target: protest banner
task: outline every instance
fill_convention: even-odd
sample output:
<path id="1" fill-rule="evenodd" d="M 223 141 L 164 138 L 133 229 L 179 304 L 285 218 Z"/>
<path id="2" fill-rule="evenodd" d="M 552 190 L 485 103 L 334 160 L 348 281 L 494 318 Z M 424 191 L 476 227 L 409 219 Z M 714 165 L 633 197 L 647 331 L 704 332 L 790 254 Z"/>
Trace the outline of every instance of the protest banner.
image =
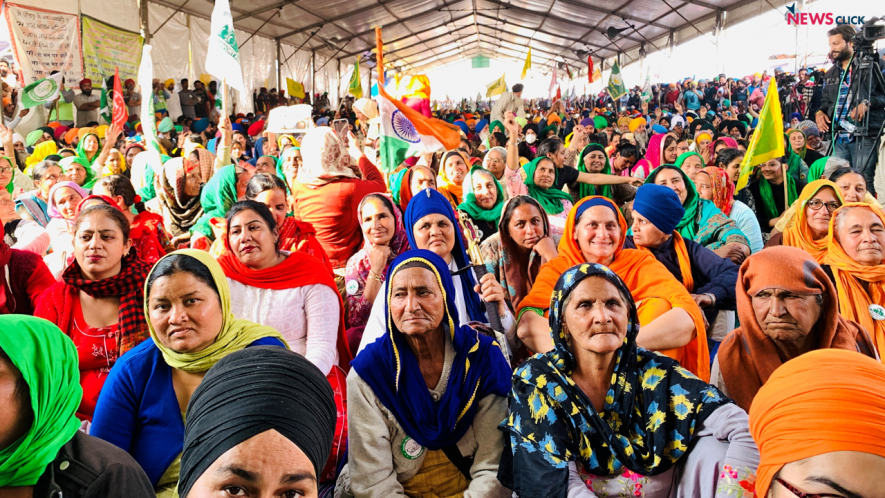
<path id="1" fill-rule="evenodd" d="M 115 74 L 115 68 L 119 68 L 120 79 L 136 78 L 142 53 L 143 37 L 138 34 L 117 28 L 84 15 L 82 19 L 83 61 L 85 77 L 90 78 L 97 81 L 105 75 Z"/>
<path id="2" fill-rule="evenodd" d="M 49 77 L 51 72 L 55 70 L 63 72 L 64 77 L 70 86 L 75 86 L 83 77 L 83 67 L 81 55 L 81 42 L 78 16 L 74 14 L 68 14 L 7 3 L 5 11 L 6 20 L 13 42 L 13 50 L 25 77 L 26 83 L 30 83 Z"/>

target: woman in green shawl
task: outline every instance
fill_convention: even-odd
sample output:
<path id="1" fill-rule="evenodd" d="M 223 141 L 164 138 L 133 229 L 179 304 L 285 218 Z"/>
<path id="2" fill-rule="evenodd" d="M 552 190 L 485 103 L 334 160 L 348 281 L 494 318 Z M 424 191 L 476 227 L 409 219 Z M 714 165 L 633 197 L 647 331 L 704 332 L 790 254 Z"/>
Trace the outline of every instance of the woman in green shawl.
<path id="1" fill-rule="evenodd" d="M 674 164 L 674 166 L 682 170 L 691 181 L 694 182 L 696 174 L 702 170 L 705 166 L 705 163 L 701 154 L 691 151 L 679 155 Z"/>
<path id="2" fill-rule="evenodd" d="M 87 132 L 79 141 L 76 151 L 76 155 L 85 161 L 90 168 L 97 168 L 98 172 L 96 176 L 100 176 L 101 167 L 107 159 L 111 149 L 114 149 L 122 131 L 121 127 L 112 125 L 106 129 L 105 140 L 103 147 L 97 134 L 93 132 Z"/>
<path id="3" fill-rule="evenodd" d="M 562 235 L 569 212 L 573 206 L 571 196 L 556 188 L 557 179 L 559 171 L 552 159 L 545 156 L 541 156 L 523 166 L 516 175 L 512 175 L 508 181 L 508 196 L 523 195 L 528 195 L 538 201 L 548 216 L 552 232 L 557 235 Z"/>
<path id="4" fill-rule="evenodd" d="M 472 167 L 465 180 L 465 198 L 458 206 L 458 210 L 466 213 L 478 230 L 482 242 L 489 237 L 498 231 L 498 225 L 505 199 L 503 188 L 491 172 L 477 165 Z"/>
<path id="5" fill-rule="evenodd" d="M 673 165 L 662 165 L 651 172 L 645 183 L 665 186 L 677 193 L 685 210 L 682 220 L 677 225 L 676 229 L 682 236 L 714 251 L 721 257 L 731 259 L 739 265 L 750 253 L 749 241 L 736 225 L 735 221 L 725 216 L 716 206 L 713 201 L 702 199 L 698 193 L 694 184 L 683 170 Z"/>
<path id="6" fill-rule="evenodd" d="M 823 156 L 816 151 L 808 148 L 807 143 L 807 137 L 804 132 L 798 129 L 790 129 L 786 131 L 787 145 L 790 150 L 803 161 L 806 168 L 812 165 Z M 803 178 L 799 177 L 806 181 L 810 181 L 807 177 Z"/>
<path id="7" fill-rule="evenodd" d="M 76 496 L 90 498 L 117 496 L 154 497 L 153 490 L 147 477 L 135 461 L 126 453 L 78 430 L 81 424 L 74 415 L 83 396 L 79 380 L 78 353 L 72 341 L 48 320 L 22 315 L 0 315 L 0 329 L 7 333 L 0 334 L 0 405 L 3 415 L 0 419 L 0 496 L 31 496 L 38 498 L 53 496 Z"/>
<path id="8" fill-rule="evenodd" d="M 0 156 L 0 189 L 5 189 L 12 196 L 14 192 L 14 183 L 15 173 L 17 169 L 13 160 L 6 156 Z"/>
<path id="9" fill-rule="evenodd" d="M 288 146 L 279 157 L 276 164 L 276 173 L 278 177 L 285 181 L 289 190 L 291 190 L 291 186 L 297 176 L 298 171 L 303 161 L 301 151 L 299 146 Z"/>
<path id="10" fill-rule="evenodd" d="M 791 150 L 789 154 L 778 158 L 774 158 L 759 166 L 760 177 L 749 185 L 749 191 L 756 207 L 756 214 L 765 242 L 770 238 L 771 231 L 777 224 L 788 207 L 798 199 L 798 194 L 805 187 L 806 182 L 800 179 L 796 179 L 794 175 L 784 173 L 785 168 L 790 171 L 790 157 L 798 157 Z"/>
<path id="11" fill-rule="evenodd" d="M 224 218 L 230 207 L 245 195 L 245 187 L 253 174 L 241 166 L 229 165 L 218 170 L 204 186 L 201 192 L 201 203 L 203 210 L 203 214 L 197 222 L 191 229 L 192 238 L 191 243 L 192 248 L 204 247 L 208 248 L 211 242 L 199 241 L 199 237 L 204 237 L 212 241 L 215 237 L 211 222 L 212 218 Z"/>
<path id="12" fill-rule="evenodd" d="M 78 156 L 73 156 L 60 160 L 59 165 L 63 171 L 67 179 L 88 190 L 92 188 L 97 178 L 94 171 L 84 159 Z"/>
<path id="13" fill-rule="evenodd" d="M 605 151 L 605 147 L 597 143 L 590 143 L 581 150 L 577 166 L 578 171 L 584 173 L 600 173 L 610 175 L 612 174 L 609 158 Z M 575 203 L 588 196 L 599 195 L 614 200 L 611 184 L 599 186 L 581 183 L 576 183 L 576 187 L 572 192 L 572 198 Z"/>

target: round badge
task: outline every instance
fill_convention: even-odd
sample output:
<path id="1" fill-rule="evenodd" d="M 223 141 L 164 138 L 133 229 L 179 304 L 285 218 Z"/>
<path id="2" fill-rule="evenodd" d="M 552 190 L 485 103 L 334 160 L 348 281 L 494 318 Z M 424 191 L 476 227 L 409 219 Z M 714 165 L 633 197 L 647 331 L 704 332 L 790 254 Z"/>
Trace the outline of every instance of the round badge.
<path id="1" fill-rule="evenodd" d="M 359 288 L 359 283 L 355 280 L 348 280 L 346 284 L 346 291 L 348 295 L 354 295 L 358 292 Z"/>
<path id="2" fill-rule="evenodd" d="M 422 446 L 413 439 L 407 436 L 403 441 L 401 447 L 402 455 L 411 460 L 418 458 L 424 451 L 424 447 Z"/>
<path id="3" fill-rule="evenodd" d="M 871 317 L 875 320 L 880 321 L 885 320 L 885 307 L 877 304 L 873 304 L 869 306 L 869 310 Z"/>

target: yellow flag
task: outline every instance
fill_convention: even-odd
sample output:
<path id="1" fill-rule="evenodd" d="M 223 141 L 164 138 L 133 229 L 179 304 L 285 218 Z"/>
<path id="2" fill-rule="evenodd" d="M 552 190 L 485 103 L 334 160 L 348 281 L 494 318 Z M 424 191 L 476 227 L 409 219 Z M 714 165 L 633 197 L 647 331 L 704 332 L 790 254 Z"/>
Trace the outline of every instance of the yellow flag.
<path id="1" fill-rule="evenodd" d="M 289 78 L 286 78 L 287 84 L 288 93 L 290 97 L 299 98 L 303 99 L 305 96 L 303 85 Z"/>
<path id="2" fill-rule="evenodd" d="M 212 78 L 212 76 L 208 74 L 202 73 L 200 76 L 199 81 L 200 81 L 206 86 L 208 86 L 209 82 L 211 82 Z"/>
<path id="3" fill-rule="evenodd" d="M 361 75 L 359 65 L 359 58 L 357 58 L 349 85 L 349 93 L 357 99 L 362 98 L 363 91 L 361 83 Z"/>
<path id="4" fill-rule="evenodd" d="M 502 94 L 507 90 L 507 85 L 505 81 L 505 75 L 502 75 L 500 78 L 487 85 L 487 90 L 486 97 L 490 97 Z"/>
<path id="5" fill-rule="evenodd" d="M 521 79 L 525 79 L 527 72 L 531 67 L 531 48 L 529 48 L 524 65 L 522 72 Z"/>
<path id="6" fill-rule="evenodd" d="M 758 125 L 752 137 L 747 151 L 741 164 L 740 176 L 736 186 L 736 190 L 742 190 L 748 183 L 749 177 L 754 167 L 775 158 L 782 157 L 785 153 L 785 147 L 783 117 L 776 85 L 774 78 L 771 78 L 768 92 L 758 119 Z"/>

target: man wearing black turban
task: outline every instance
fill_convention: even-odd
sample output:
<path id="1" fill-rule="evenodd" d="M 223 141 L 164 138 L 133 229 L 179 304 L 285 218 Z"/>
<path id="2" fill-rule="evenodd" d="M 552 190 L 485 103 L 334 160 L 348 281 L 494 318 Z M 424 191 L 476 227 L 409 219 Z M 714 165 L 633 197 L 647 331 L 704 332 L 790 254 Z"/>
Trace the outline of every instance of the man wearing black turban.
<path id="1" fill-rule="evenodd" d="M 210 369 L 193 395 L 187 409 L 187 420 L 178 491 L 181 498 L 212 496 L 225 489 L 240 488 L 258 495 L 266 495 L 266 491 L 292 490 L 306 496 L 317 496 L 318 479 L 331 450 L 336 420 L 336 408 L 331 387 L 320 371 L 302 356 L 282 348 L 268 347 L 250 347 L 229 355 Z"/>

